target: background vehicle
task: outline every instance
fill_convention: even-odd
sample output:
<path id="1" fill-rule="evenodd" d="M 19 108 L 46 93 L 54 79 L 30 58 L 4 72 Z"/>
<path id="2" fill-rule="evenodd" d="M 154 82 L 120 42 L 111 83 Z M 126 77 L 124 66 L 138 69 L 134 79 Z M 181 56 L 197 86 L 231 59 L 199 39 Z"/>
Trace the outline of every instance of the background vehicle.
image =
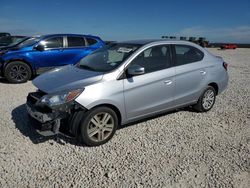
<path id="1" fill-rule="evenodd" d="M 222 92 L 227 86 L 228 80 L 227 65 L 222 58 L 214 56 L 201 47 L 192 43 L 183 41 L 172 41 L 140 40 L 138 41 L 129 41 L 121 43 L 114 43 L 98 50 L 84 58 L 75 66 L 66 66 L 54 71 L 48 72 L 34 79 L 33 83 L 39 90 L 28 95 L 27 102 L 27 109 L 31 117 L 39 123 L 41 130 L 49 130 L 57 133 L 60 127 L 60 123 L 65 121 L 68 123 L 61 127 L 68 129 L 70 133 L 76 136 L 87 145 L 92 146 L 96 146 L 104 143 L 111 139 L 119 125 L 124 124 L 158 114 L 169 110 L 192 105 L 198 112 L 205 112 L 210 110 L 213 106 L 215 101 L 216 95 Z"/>
<path id="2" fill-rule="evenodd" d="M 207 41 L 205 37 L 199 37 L 198 39 L 195 37 L 189 37 L 189 41 L 199 45 L 202 47 L 208 47 L 209 45 L 209 41 Z"/>
<path id="3" fill-rule="evenodd" d="M 0 50 L 7 49 L 4 47 L 8 47 L 7 48 L 15 46 L 23 42 L 29 38 L 30 37 L 24 36 L 3 36 L 5 37 L 1 37 L 0 40 Z"/>
<path id="4" fill-rule="evenodd" d="M 10 33 L 2 32 L 0 32 L 0 37 L 9 36 L 10 36 Z"/>
<path id="5" fill-rule="evenodd" d="M 198 42 L 199 45 L 203 47 L 208 47 L 209 45 L 209 41 L 207 41 L 205 37 L 199 37 Z"/>
<path id="6" fill-rule="evenodd" d="M 233 44 L 224 44 L 226 45 L 222 45 L 221 48 L 222 49 L 236 49 L 237 47 L 237 45 Z"/>
<path id="7" fill-rule="evenodd" d="M 109 45 L 116 42 L 117 41 L 104 41 L 106 45 Z"/>
<path id="8" fill-rule="evenodd" d="M 30 79 L 32 75 L 36 75 L 46 71 L 53 68 L 70 64 L 75 64 L 81 59 L 95 50 L 104 46 L 104 42 L 98 37 L 89 35 L 60 34 L 54 34 L 52 35 L 46 35 L 37 37 L 33 37 L 23 42 L 16 47 L 8 50 L 0 54 L 0 68 L 2 76 L 6 77 L 9 82 L 16 83 L 20 83 L 25 82 Z"/>
<path id="9" fill-rule="evenodd" d="M 203 47 L 208 47 L 209 45 L 209 41 L 207 41 L 205 37 L 199 37 L 198 39 L 195 37 L 189 37 L 189 38 L 187 37 L 181 36 L 179 37 L 181 41 L 182 40 L 192 42 L 199 45 Z M 178 37 L 172 36 L 162 36 L 163 39 L 169 39 L 167 38 L 171 39 L 175 39 Z"/>

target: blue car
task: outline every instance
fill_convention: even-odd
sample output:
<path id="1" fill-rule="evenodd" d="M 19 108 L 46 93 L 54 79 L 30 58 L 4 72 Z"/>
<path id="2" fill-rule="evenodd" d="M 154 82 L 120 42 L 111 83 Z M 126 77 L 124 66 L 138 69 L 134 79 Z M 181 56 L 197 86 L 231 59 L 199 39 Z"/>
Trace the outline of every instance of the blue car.
<path id="1" fill-rule="evenodd" d="M 72 64 L 75 64 L 81 60 L 81 59 L 97 49 L 102 47 L 106 44 L 97 36 L 86 35 L 64 34 L 54 34 L 52 35 L 45 35 L 37 37 L 33 37 L 27 40 L 20 44 L 16 47 L 9 50 L 3 51 L 0 52 L 0 70 L 1 76 L 5 77 L 9 82 L 14 83 L 21 83 L 25 82 L 31 78 L 32 76 L 37 75 L 56 67 Z"/>

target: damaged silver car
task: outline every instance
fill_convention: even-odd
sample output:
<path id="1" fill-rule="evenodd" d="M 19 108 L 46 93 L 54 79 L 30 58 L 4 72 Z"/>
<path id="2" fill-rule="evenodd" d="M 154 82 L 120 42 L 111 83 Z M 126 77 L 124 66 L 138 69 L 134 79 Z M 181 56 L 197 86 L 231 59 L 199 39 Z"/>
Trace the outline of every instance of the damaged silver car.
<path id="1" fill-rule="evenodd" d="M 55 134 L 63 130 L 77 137 L 80 141 L 89 146 L 95 146 L 103 144 L 112 138 L 117 128 L 122 125 L 149 117 L 154 115 L 185 106 L 191 106 L 199 112 L 204 112 L 208 111 L 213 107 L 217 95 L 221 93 L 227 86 L 228 82 L 227 64 L 219 57 L 213 55 L 198 45 L 184 41 L 152 40 L 138 40 L 118 43 L 113 43 L 96 51 L 84 58 L 77 64 L 55 69 L 40 76 L 33 80 L 33 84 L 39 89 L 35 92 L 29 93 L 27 100 L 27 109 L 30 116 L 39 126 L 37 128 L 41 134 L 48 131 Z"/>

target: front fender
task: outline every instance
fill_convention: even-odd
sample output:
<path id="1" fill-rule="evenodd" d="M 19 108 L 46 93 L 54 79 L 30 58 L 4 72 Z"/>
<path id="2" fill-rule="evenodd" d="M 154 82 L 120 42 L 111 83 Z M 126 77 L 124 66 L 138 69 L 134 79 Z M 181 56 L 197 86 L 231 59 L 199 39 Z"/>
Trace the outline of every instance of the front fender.
<path id="1" fill-rule="evenodd" d="M 123 81 L 112 80 L 110 81 L 101 82 L 88 86 L 86 86 L 85 89 L 80 96 L 76 98 L 76 102 L 77 102 L 87 109 L 89 110 L 97 106 L 102 105 L 109 105 L 113 106 L 119 110 L 121 117 L 121 122 L 124 122 L 126 119 L 125 107 L 124 102 L 123 85 Z"/>
<path id="2" fill-rule="evenodd" d="M 92 103 L 88 105 L 87 105 L 83 107 L 89 110 L 98 106 L 102 106 L 100 105 L 106 106 L 104 105 L 108 106 L 112 106 L 116 108 L 119 112 L 121 116 L 121 124 L 123 124 L 125 122 L 126 116 L 124 107 L 119 104 L 116 102 L 112 100 L 106 99 L 101 99 L 103 100 L 99 100 Z"/>

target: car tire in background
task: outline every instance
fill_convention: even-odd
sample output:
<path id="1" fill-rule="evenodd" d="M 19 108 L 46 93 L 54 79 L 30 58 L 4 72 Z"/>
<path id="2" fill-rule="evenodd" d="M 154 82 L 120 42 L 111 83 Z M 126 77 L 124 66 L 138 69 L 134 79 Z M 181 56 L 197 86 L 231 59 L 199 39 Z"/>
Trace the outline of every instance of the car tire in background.
<path id="1" fill-rule="evenodd" d="M 99 107 L 97 107 L 90 110 L 86 112 L 82 118 L 80 125 L 80 135 L 79 137 L 81 142 L 88 146 L 98 146 L 103 144 L 109 141 L 113 136 L 118 126 L 118 118 L 115 112 L 110 108 L 103 106 Z"/>
<path id="2" fill-rule="evenodd" d="M 214 88 L 215 87 L 209 86 L 204 90 L 204 91 L 200 97 L 197 103 L 193 106 L 196 111 L 201 112 L 206 112 L 210 110 L 213 106 L 215 102 L 216 96 L 216 92 Z"/>
<path id="3" fill-rule="evenodd" d="M 11 83 L 22 83 L 26 82 L 31 78 L 32 74 L 31 68 L 25 63 L 21 61 L 14 61 L 7 64 L 4 70 L 4 74 L 7 80 Z"/>

